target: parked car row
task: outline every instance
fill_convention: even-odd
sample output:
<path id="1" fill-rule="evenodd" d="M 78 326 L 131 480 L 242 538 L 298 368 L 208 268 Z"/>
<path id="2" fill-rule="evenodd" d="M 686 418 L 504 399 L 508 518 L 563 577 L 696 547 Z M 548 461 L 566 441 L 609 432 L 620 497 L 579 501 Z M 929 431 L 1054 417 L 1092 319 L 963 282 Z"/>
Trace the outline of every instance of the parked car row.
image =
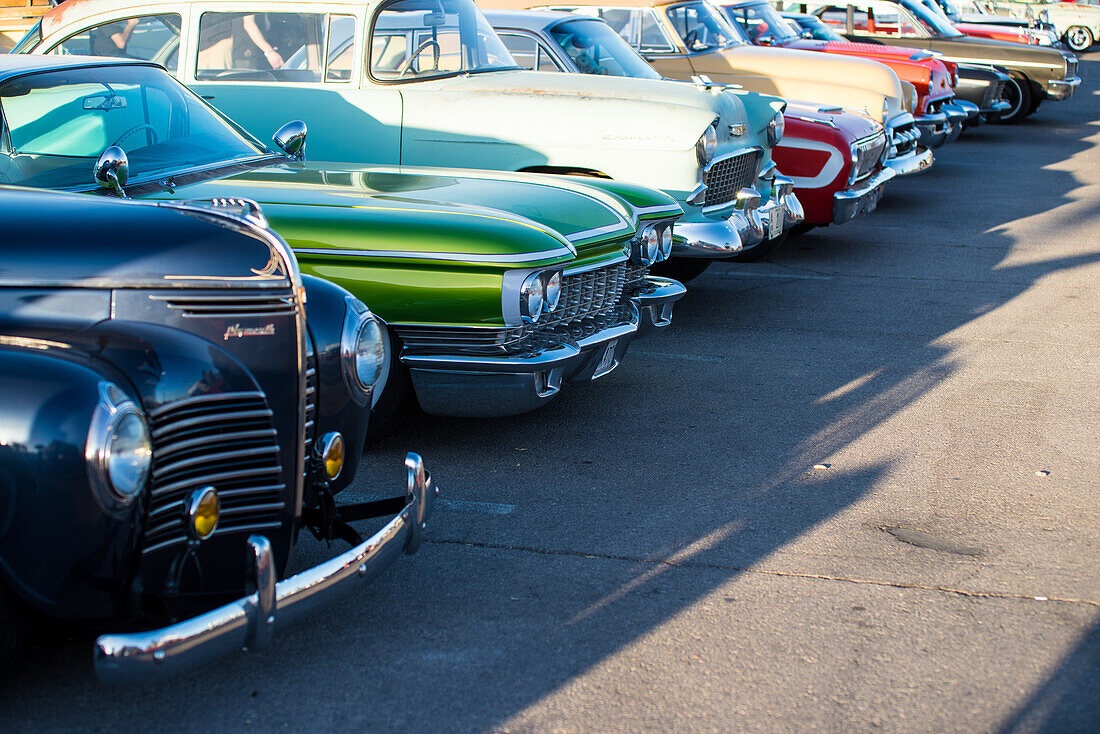
<path id="1" fill-rule="evenodd" d="M 951 22 L 916 0 L 856 0 L 844 6 L 799 4 L 800 15 L 783 14 L 762 0 L 583 0 L 531 10 L 532 0 L 484 0 L 485 14 L 470 0 L 172 0 L 69 0 L 47 12 L 0 64 L 0 376 L 0 666 L 16 653 L 28 623 L 40 618 L 110 630 L 95 643 L 95 671 L 107 682 L 128 683 L 161 679 L 235 649 L 265 645 L 273 630 L 418 548 L 438 491 L 417 455 L 409 453 L 405 491 L 389 499 L 349 504 L 337 498 L 353 479 L 360 449 L 415 409 L 437 415 L 488 418 L 533 411 L 573 384 L 597 381 L 627 359 L 631 342 L 667 330 L 688 282 L 716 260 L 757 261 L 809 227 L 841 224 L 872 212 L 895 176 L 919 174 L 969 126 L 1022 118 L 1044 98 L 1068 98 L 1080 82 L 1072 53 L 1041 44 L 977 41 L 986 50 L 966 60 L 913 41 Z M 302 532 L 351 547 L 322 564 L 286 578 L 290 552 Z M 836 32 L 886 33 L 890 42 L 852 43 Z M 351 523 L 383 517 L 383 527 L 365 539 Z"/>

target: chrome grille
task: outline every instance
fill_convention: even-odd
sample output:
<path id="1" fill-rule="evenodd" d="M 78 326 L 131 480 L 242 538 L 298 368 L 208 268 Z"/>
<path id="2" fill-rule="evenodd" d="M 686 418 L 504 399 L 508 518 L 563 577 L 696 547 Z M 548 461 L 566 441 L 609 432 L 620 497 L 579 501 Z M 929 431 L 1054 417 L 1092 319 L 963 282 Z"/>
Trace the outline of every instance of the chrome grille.
<path id="1" fill-rule="evenodd" d="M 165 302 L 169 309 L 180 311 L 182 316 L 190 318 L 239 318 L 253 316 L 269 316 L 295 314 L 296 304 L 292 290 L 281 290 L 270 293 L 265 293 L 222 295 L 167 295 L 149 295 L 150 300 Z"/>
<path id="2" fill-rule="evenodd" d="M 186 542 L 185 504 L 192 491 L 207 486 L 215 486 L 222 504 L 221 517 L 215 534 L 279 527 L 279 514 L 284 508 L 278 437 L 272 421 L 273 414 L 262 391 L 204 395 L 174 402 L 150 412 L 153 449 L 151 498 L 143 550 L 145 554 Z"/>
<path id="3" fill-rule="evenodd" d="M 543 336 L 554 334 L 572 336 L 573 326 L 581 325 L 583 331 L 624 302 L 624 292 L 628 293 L 648 275 L 648 267 L 622 262 L 564 275 L 558 308 L 552 313 L 543 315 L 537 323 L 518 327 L 487 329 L 405 326 L 395 327 L 405 346 L 408 350 L 435 352 L 458 349 L 485 354 L 509 354 L 527 350 Z"/>
<path id="4" fill-rule="evenodd" d="M 1006 83 L 1004 79 L 998 79 L 991 88 L 991 92 L 986 106 L 991 107 L 994 103 L 1005 99 L 1004 94 Z"/>
<path id="5" fill-rule="evenodd" d="M 759 155 L 757 151 L 749 151 L 713 161 L 706 172 L 706 189 L 703 207 L 722 205 L 734 200 L 741 189 L 752 186 L 755 182 Z"/>
<path id="6" fill-rule="evenodd" d="M 304 455 L 306 459 L 303 470 L 308 476 L 308 470 L 314 437 L 317 403 L 317 392 L 318 382 L 316 356 L 311 343 L 307 337 L 306 387 L 305 396 Z"/>
<path id="7" fill-rule="evenodd" d="M 917 149 L 920 136 L 914 122 L 907 122 L 891 128 L 890 137 L 890 146 L 887 155 L 887 160 L 899 158 L 914 153 Z"/>
<path id="8" fill-rule="evenodd" d="M 1067 69 L 1065 77 L 1066 81 L 1073 78 L 1077 75 L 1078 62 L 1077 60 L 1067 60 Z"/>
<path id="9" fill-rule="evenodd" d="M 856 173 L 854 182 L 871 175 L 881 157 L 886 144 L 885 132 L 880 132 L 874 135 L 856 142 Z"/>

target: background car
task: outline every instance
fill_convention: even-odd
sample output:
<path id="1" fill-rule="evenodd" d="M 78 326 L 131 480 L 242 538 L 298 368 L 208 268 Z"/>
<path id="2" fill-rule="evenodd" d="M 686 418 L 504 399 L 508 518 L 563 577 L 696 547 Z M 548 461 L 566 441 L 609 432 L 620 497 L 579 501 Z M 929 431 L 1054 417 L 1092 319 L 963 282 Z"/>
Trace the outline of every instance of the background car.
<path id="1" fill-rule="evenodd" d="M 1004 111 L 1011 109 L 1011 105 L 1004 97 L 1004 90 L 1010 76 L 987 65 L 962 64 L 943 60 L 938 57 L 952 71 L 955 103 L 967 110 L 968 116 L 964 126 L 976 125 L 978 121 L 968 115 L 976 107 L 981 120 L 994 123 Z M 827 48 L 848 48 L 851 53 L 886 54 L 899 54 L 905 57 L 935 53 L 882 44 L 853 43 L 824 23 L 817 15 L 783 12 L 782 16 L 805 38 L 829 42 Z"/>
<path id="2" fill-rule="evenodd" d="M 886 143 L 883 127 L 868 117 L 836 108 L 823 111 L 820 107 L 795 104 L 784 109 L 784 134 L 772 153 L 780 172 L 792 180 L 796 194 L 805 211 L 804 226 L 839 224 L 873 210 L 881 197 L 886 183 L 896 174 L 883 166 Z M 525 67 L 564 72 L 661 79 L 659 74 L 630 46 L 601 19 L 551 11 L 489 11 L 485 14 L 518 62 Z M 771 248 L 749 250 L 747 256 L 756 259 L 774 250 L 778 242 Z M 742 90 L 726 89 L 722 93 L 744 95 Z M 731 259 L 747 259 L 745 252 Z"/>
<path id="3" fill-rule="evenodd" d="M 668 327 L 674 302 L 686 291 L 677 281 L 648 276 L 647 267 L 670 254 L 672 223 L 682 211 L 662 193 L 621 182 L 441 169 L 367 169 L 337 164 L 312 165 L 299 162 L 307 133 L 300 121 L 287 126 L 275 135 L 284 152 L 276 154 L 223 117 L 156 65 L 146 62 L 85 57 L 0 55 L 0 108 L 8 154 L 0 157 L 0 182 L 164 200 L 233 196 L 261 202 L 273 228 L 290 242 L 304 271 L 340 284 L 368 303 L 383 324 L 384 365 L 368 405 L 383 424 L 398 413 L 410 388 L 426 411 L 448 415 L 509 415 L 532 409 L 555 397 L 565 380 L 588 382 L 614 370 L 635 335 Z"/>
<path id="4" fill-rule="evenodd" d="M 584 0 L 572 3 L 542 7 L 591 15 L 604 19 L 664 77 L 686 81 L 703 76 L 720 84 L 738 84 L 753 91 L 774 94 L 790 100 L 861 111 L 885 127 L 888 140 L 887 164 L 899 175 L 918 173 L 932 164 L 932 153 L 918 146 L 919 135 L 911 111 L 906 108 L 903 89 L 897 75 L 885 66 L 869 60 L 846 58 L 828 58 L 800 51 L 750 46 L 713 6 L 700 0 L 679 3 L 672 0 Z M 537 4 L 531 0 L 491 0 L 484 5 L 514 9 Z"/>
<path id="5" fill-rule="evenodd" d="M 1070 49 L 1080 52 L 1089 49 L 1100 37 L 1100 4 L 1094 0 L 1080 0 L 1069 2 L 1034 0 L 1026 2 L 1015 0 L 988 0 L 989 7 L 995 14 L 1035 21 L 1049 22 Z"/>
<path id="6" fill-rule="evenodd" d="M 367 414 L 360 406 L 368 400 L 382 365 L 380 326 L 364 304 L 332 283 L 301 275 L 286 243 L 266 227 L 258 206 L 237 200 L 148 204 L 0 186 L 0 212 L 6 232 L 0 247 L 0 615 L 0 665 L 11 665 L 27 621 L 34 616 L 110 630 L 174 622 L 166 629 L 105 635 L 96 642 L 96 669 L 104 680 L 125 683 L 159 679 L 243 646 L 263 646 L 277 617 L 282 627 L 347 581 L 375 578 L 401 551 L 414 552 L 433 498 L 418 458 L 410 458 L 419 474 L 406 493 L 358 517 L 394 515 L 384 533 L 333 559 L 338 569 L 351 562 L 350 573 L 335 572 L 331 561 L 279 582 L 300 532 L 310 530 L 327 539 L 349 538 L 320 508 L 337 508 L 333 496 L 355 476 L 357 452 L 344 453 L 365 434 Z"/>
<path id="7" fill-rule="evenodd" d="M 804 12 L 812 12 L 851 40 L 870 43 L 883 43 L 938 52 L 948 61 L 992 65 L 1006 70 L 1011 76 L 1004 93 L 1012 108 L 1001 114 L 1000 122 L 1014 123 L 1037 111 L 1042 100 L 1064 100 L 1070 98 L 1081 82 L 1076 57 L 1070 52 L 1059 49 L 966 36 L 953 27 L 943 16 L 930 11 L 917 0 L 855 0 L 851 2 L 830 3 L 826 0 L 812 0 L 786 6 Z"/>
<path id="8" fill-rule="evenodd" d="M 114 35 L 135 22 L 124 53 L 164 64 L 177 77 L 255 135 L 265 136 L 284 121 L 287 108 L 310 117 L 312 158 L 366 164 L 447 166 L 608 178 L 662 189 L 684 208 L 673 239 L 675 256 L 710 257 L 730 255 L 759 243 L 774 226 L 786 230 L 801 219 L 788 183 L 774 179 L 767 129 L 779 115 L 780 99 L 764 115 L 750 119 L 740 101 L 725 96 L 716 100 L 687 86 L 658 104 L 649 81 L 530 75 L 520 70 L 471 0 L 392 0 L 301 3 L 277 0 L 262 3 L 219 0 L 198 3 L 86 0 L 55 9 L 43 17 L 35 42 L 21 45 L 20 50 L 57 54 L 88 53 L 98 37 Z M 262 50 L 242 28 L 258 22 L 272 38 Z M 709 187 L 702 181 L 713 168 L 720 172 Z M 743 131 L 735 137 L 728 133 L 731 125 Z"/>
<path id="9" fill-rule="evenodd" d="M 912 85 L 917 97 L 912 113 L 921 136 L 921 144 L 933 148 L 957 138 L 968 118 L 977 117 L 978 109 L 975 105 L 972 111 L 954 101 L 955 67 L 936 58 L 931 54 L 894 47 L 852 43 L 842 38 L 838 40 L 819 40 L 805 37 L 764 0 L 721 0 L 716 5 L 734 28 L 738 29 L 748 41 L 757 45 L 826 53 L 872 59 L 891 68 L 902 82 Z"/>
<path id="10" fill-rule="evenodd" d="M 956 29 L 969 36 L 1038 45 L 1053 46 L 1059 44 L 1059 34 L 1053 30 L 1043 29 L 1026 25 L 1012 26 L 1001 23 L 987 23 L 983 21 L 965 20 L 955 12 L 947 0 L 919 0 L 926 8 L 947 18 Z"/>

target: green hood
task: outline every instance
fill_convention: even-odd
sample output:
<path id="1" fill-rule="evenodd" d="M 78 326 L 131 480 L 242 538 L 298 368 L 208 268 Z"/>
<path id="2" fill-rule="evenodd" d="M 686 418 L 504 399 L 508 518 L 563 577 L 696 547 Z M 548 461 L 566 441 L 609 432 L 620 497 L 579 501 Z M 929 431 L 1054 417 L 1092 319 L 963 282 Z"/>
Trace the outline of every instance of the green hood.
<path id="1" fill-rule="evenodd" d="M 344 165 L 283 162 L 175 189 L 173 195 L 159 194 L 155 198 L 189 199 L 239 196 L 259 201 L 272 225 L 301 254 L 314 249 L 337 255 L 340 250 L 367 251 L 405 260 L 422 253 L 424 259 L 519 267 L 599 254 L 634 236 L 639 217 L 676 216 L 681 210 L 669 197 L 649 189 L 562 177 L 439 169 L 362 168 Z"/>

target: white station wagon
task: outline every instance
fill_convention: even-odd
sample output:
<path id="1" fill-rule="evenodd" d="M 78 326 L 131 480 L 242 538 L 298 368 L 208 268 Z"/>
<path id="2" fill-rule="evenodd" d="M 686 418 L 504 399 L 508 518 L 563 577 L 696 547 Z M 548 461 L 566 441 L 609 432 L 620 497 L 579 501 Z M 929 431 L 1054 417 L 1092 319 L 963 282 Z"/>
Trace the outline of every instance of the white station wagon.
<path id="1" fill-rule="evenodd" d="M 425 165 L 596 176 L 642 184 L 668 192 L 687 212 L 675 227 L 673 256 L 700 258 L 725 257 L 782 235 L 802 219 L 802 209 L 792 191 L 794 183 L 778 174 L 771 162 L 771 149 L 782 135 L 784 100 L 750 92 L 705 88 L 657 80 L 594 77 L 521 70 L 472 0 L 381 0 L 377 2 L 308 2 L 229 0 L 69 0 L 47 13 L 15 51 L 133 56 L 156 61 L 250 132 L 265 137 L 289 119 L 302 118 L 309 126 L 307 155 L 313 160 L 396 165 Z"/>

